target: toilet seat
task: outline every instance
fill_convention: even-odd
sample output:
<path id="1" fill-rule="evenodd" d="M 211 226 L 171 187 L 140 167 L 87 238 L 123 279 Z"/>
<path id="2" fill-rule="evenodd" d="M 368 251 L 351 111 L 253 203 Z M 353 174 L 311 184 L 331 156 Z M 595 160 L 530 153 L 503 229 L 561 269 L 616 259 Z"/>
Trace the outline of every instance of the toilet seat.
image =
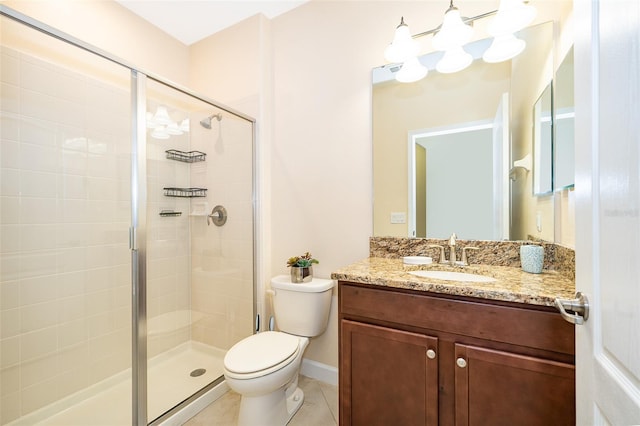
<path id="1" fill-rule="evenodd" d="M 282 368 L 294 360 L 299 353 L 299 337 L 276 331 L 267 331 L 250 336 L 235 344 L 226 354 L 224 360 L 225 374 L 238 379 L 249 379 L 269 374 Z"/>

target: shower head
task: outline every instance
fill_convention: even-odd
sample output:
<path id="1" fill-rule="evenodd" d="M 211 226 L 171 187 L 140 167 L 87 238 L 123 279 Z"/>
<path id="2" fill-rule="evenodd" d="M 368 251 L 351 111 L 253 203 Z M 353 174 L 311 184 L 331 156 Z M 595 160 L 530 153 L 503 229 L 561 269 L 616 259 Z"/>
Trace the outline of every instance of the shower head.
<path id="1" fill-rule="evenodd" d="M 219 114 L 214 114 L 201 120 L 200 123 L 203 127 L 207 129 L 211 129 L 212 128 L 211 123 L 213 118 L 217 118 L 217 121 L 221 121 L 222 117 L 221 113 L 217 113 Z"/>

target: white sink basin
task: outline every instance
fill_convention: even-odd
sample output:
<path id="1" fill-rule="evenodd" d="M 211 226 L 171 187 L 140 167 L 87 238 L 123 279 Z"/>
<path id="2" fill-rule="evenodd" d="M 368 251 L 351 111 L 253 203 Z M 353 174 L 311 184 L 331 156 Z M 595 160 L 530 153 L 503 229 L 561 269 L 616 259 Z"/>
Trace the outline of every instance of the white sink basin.
<path id="1" fill-rule="evenodd" d="M 458 272 L 447 271 L 431 270 L 422 270 L 418 271 L 413 271 L 408 273 L 419 277 L 453 281 L 464 282 L 492 282 L 497 281 L 493 278 L 489 277 L 475 274 Z"/>

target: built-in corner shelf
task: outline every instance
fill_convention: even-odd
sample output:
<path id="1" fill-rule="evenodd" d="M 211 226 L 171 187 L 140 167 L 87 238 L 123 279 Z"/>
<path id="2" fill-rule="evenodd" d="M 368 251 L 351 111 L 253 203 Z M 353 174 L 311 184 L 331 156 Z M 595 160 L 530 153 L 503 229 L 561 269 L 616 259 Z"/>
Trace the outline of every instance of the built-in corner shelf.
<path id="1" fill-rule="evenodd" d="M 166 158 L 169 159 L 183 162 L 190 163 L 205 161 L 206 157 L 206 153 L 198 151 L 188 151 L 188 152 L 172 149 L 164 151 L 166 152 Z"/>
<path id="2" fill-rule="evenodd" d="M 201 197 L 206 197 L 207 193 L 207 188 L 189 188 L 167 187 L 163 188 L 165 196 L 172 197 L 190 198 Z"/>
<path id="3" fill-rule="evenodd" d="M 189 151 L 187 152 L 174 149 L 165 150 L 167 159 L 188 163 L 192 163 L 205 161 L 206 157 L 206 153 L 199 151 Z M 207 193 L 207 188 L 196 188 L 192 187 L 188 188 L 174 187 L 166 187 L 163 188 L 165 196 L 172 197 L 190 198 L 201 197 L 206 197 Z M 161 212 L 161 216 L 171 216 L 169 212 L 165 215 Z M 177 213 L 181 214 L 181 212 L 173 212 Z"/>

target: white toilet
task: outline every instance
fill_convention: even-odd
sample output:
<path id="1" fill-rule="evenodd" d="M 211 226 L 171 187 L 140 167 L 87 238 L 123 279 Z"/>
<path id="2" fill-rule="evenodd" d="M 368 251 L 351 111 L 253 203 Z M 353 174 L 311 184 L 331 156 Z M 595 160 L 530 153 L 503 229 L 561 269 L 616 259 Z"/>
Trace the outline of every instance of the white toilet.
<path id="1" fill-rule="evenodd" d="M 272 278 L 270 293 L 273 299 L 273 308 L 277 326 L 280 331 L 267 331 L 250 336 L 235 344 L 227 353 L 224 359 L 224 376 L 229 387 L 241 395 L 238 425 L 245 426 L 285 426 L 302 405 L 304 398 L 303 392 L 298 386 L 298 375 L 304 351 L 309 342 L 309 338 L 322 334 L 327 327 L 333 288 L 335 284 L 334 280 L 313 278 L 310 283 L 291 283 L 289 275 L 282 275 Z"/>

